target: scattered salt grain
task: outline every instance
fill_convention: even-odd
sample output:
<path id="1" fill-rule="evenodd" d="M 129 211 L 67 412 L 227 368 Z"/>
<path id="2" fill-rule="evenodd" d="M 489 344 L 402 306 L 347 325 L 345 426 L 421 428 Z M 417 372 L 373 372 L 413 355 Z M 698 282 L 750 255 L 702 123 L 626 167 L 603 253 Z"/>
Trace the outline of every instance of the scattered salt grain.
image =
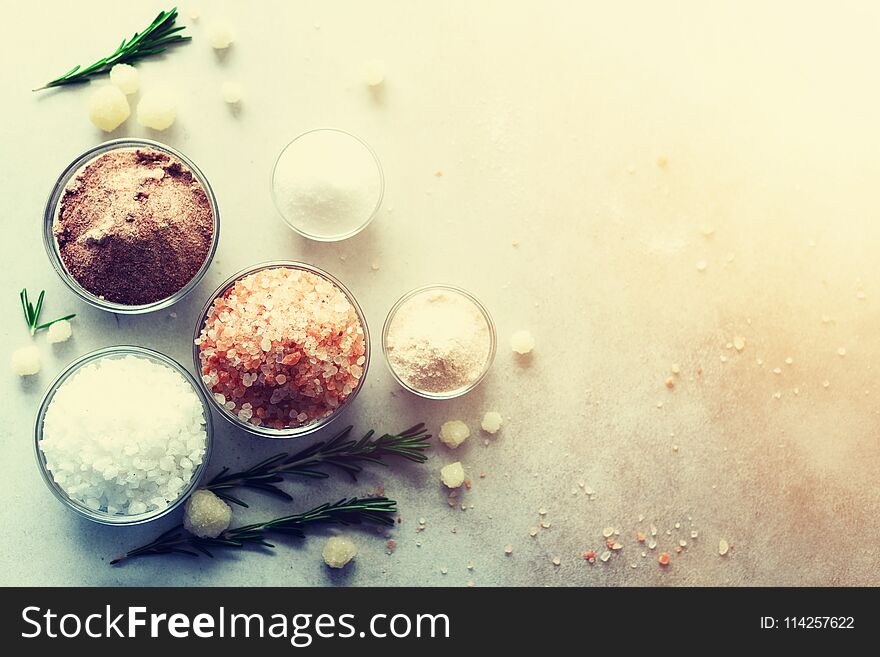
<path id="1" fill-rule="evenodd" d="M 185 508 L 184 526 L 190 533 L 202 538 L 215 538 L 228 528 L 231 522 L 232 510 L 230 506 L 211 491 L 205 489 L 201 489 L 194 492 L 187 501 Z"/>
<path id="2" fill-rule="evenodd" d="M 10 362 L 11 369 L 13 373 L 21 377 L 35 375 L 40 371 L 41 365 L 41 355 L 39 349 L 33 345 L 28 345 L 12 351 Z"/>
<path id="3" fill-rule="evenodd" d="M 733 345 L 737 351 L 742 351 L 745 346 L 745 339 L 740 336 L 736 336 L 733 341 Z"/>
<path id="4" fill-rule="evenodd" d="M 724 539 L 719 540 L 719 546 L 718 550 L 720 556 L 727 556 L 729 549 L 729 543 Z"/>
<path id="5" fill-rule="evenodd" d="M 145 93 L 141 98 L 137 106 L 137 120 L 140 125 L 159 131 L 167 130 L 176 120 L 176 103 L 172 94 L 168 90 L 160 89 Z"/>
<path id="6" fill-rule="evenodd" d="M 470 431 L 467 425 L 463 422 L 459 420 L 452 420 L 444 423 L 441 427 L 439 435 L 440 441 L 448 447 L 454 449 L 461 445 L 470 435 Z"/>
<path id="7" fill-rule="evenodd" d="M 704 272 L 707 268 L 707 262 L 704 260 L 699 260 L 696 264 L 696 269 L 700 272 Z"/>
<path id="8" fill-rule="evenodd" d="M 128 118 L 131 112 L 128 101 L 124 93 L 118 87 L 111 85 L 97 87 L 90 95 L 88 101 L 88 112 L 90 121 L 97 127 L 106 132 L 112 132 Z"/>
<path id="9" fill-rule="evenodd" d="M 337 536 L 332 536 L 326 542 L 322 551 L 322 556 L 325 564 L 331 568 L 340 569 L 349 563 L 357 554 L 357 547 L 349 538 Z"/>
<path id="10" fill-rule="evenodd" d="M 491 434 L 495 434 L 501 427 L 503 419 L 500 413 L 494 411 L 490 411 L 485 413 L 481 423 L 481 428 L 485 431 Z"/>
<path id="11" fill-rule="evenodd" d="M 127 64 L 116 64 L 111 69 L 109 74 L 110 82 L 126 95 L 134 94 L 138 91 L 139 85 L 139 71 L 134 67 Z"/>
<path id="12" fill-rule="evenodd" d="M 556 556 L 552 558 L 552 561 L 553 565 L 558 567 L 561 563 L 561 561 L 560 557 Z"/>
<path id="13" fill-rule="evenodd" d="M 47 329 L 47 341 L 51 344 L 61 343 L 67 341 L 72 335 L 72 328 L 71 323 L 67 320 L 62 320 L 54 323 Z"/>
<path id="14" fill-rule="evenodd" d="M 844 347 L 840 347 L 837 351 L 838 355 L 842 357 L 846 356 L 846 350 Z"/>
<path id="15" fill-rule="evenodd" d="M 370 87 L 376 87 L 384 83 L 385 77 L 385 65 L 384 61 L 376 59 L 372 59 L 365 62 L 363 67 L 364 79 L 365 83 Z"/>
<path id="16" fill-rule="evenodd" d="M 504 549 L 505 554 L 509 556 L 511 555 L 513 551 L 513 547 L 511 545 L 507 545 Z"/>
<path id="17" fill-rule="evenodd" d="M 453 489 L 461 487 L 465 479 L 465 475 L 463 467 L 459 461 L 442 467 L 440 474 L 442 483 L 448 488 Z"/>
<path id="18" fill-rule="evenodd" d="M 520 330 L 512 333 L 510 340 L 510 345 L 513 351 L 521 355 L 529 354 L 535 347 L 535 340 L 531 333 L 527 330 Z"/>
<path id="19" fill-rule="evenodd" d="M 240 83 L 233 81 L 225 81 L 221 86 L 221 95 L 224 101 L 229 104 L 237 104 L 242 100 L 243 94 L 243 88 Z"/>
<path id="20" fill-rule="evenodd" d="M 212 48 L 220 50 L 228 48 L 234 42 L 234 36 L 230 24 L 224 21 L 216 21 L 207 27 L 207 37 Z"/>

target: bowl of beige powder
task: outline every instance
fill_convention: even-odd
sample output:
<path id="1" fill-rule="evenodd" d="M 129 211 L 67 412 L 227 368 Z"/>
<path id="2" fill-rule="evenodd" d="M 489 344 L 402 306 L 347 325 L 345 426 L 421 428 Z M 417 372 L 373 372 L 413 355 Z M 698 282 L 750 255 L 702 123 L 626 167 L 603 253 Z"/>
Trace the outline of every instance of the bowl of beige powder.
<path id="1" fill-rule="evenodd" d="M 494 359 L 496 347 L 496 332 L 491 316 L 485 306 L 469 292 L 451 285 L 430 285 L 415 289 L 402 296 L 391 308 L 383 328 L 382 345 L 386 361 L 392 374 L 401 386 L 417 395 L 432 399 L 451 399 L 465 394 L 476 387 L 488 372 Z"/>
<path id="2" fill-rule="evenodd" d="M 55 183 L 44 212 L 44 243 L 51 262 L 65 283 L 83 300 L 93 306 L 119 314 L 145 313 L 170 306 L 193 289 L 207 270 L 215 252 L 219 234 L 219 214 L 216 200 L 207 179 L 191 160 L 171 147 L 147 139 L 119 139 L 107 142 L 86 151 L 69 164 Z"/>

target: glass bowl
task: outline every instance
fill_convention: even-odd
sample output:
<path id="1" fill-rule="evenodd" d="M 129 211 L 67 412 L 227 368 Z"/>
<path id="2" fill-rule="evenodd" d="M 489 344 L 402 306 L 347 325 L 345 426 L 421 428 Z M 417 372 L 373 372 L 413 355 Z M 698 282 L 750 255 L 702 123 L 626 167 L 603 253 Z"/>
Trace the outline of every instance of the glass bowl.
<path id="1" fill-rule="evenodd" d="M 475 296 L 462 288 L 456 286 L 443 284 L 431 284 L 414 289 L 401 296 L 390 310 L 383 325 L 382 336 L 382 343 L 383 355 L 387 366 L 395 380 L 405 389 L 423 398 L 439 400 L 458 398 L 476 388 L 485 377 L 491 367 L 495 357 L 497 342 L 496 328 L 488 310 Z M 485 364 L 479 376 L 470 384 L 448 392 L 437 393 L 418 389 L 403 380 L 394 369 L 389 358 L 387 348 L 388 331 L 397 312 L 405 302 L 418 295 L 430 291 L 446 291 L 461 295 L 474 304 L 486 322 L 488 330 L 490 342 L 489 350 Z"/>
<path id="2" fill-rule="evenodd" d="M 333 242 L 347 239 L 359 233 L 369 225 L 377 214 L 383 200 L 385 183 L 383 170 L 378 157 L 373 149 L 362 139 L 346 131 L 334 128 L 317 128 L 302 133 L 289 142 L 281 151 L 275 161 L 272 172 L 271 185 L 272 198 L 276 209 L 286 225 L 302 236 L 312 240 L 323 242 Z M 376 166 L 379 186 L 375 205 L 369 215 L 363 218 L 362 223 L 345 232 L 333 234 L 320 234 L 296 225 L 288 218 L 276 193 L 276 176 L 280 162 L 288 151 L 295 149 L 306 139 L 319 133 L 334 133 L 346 136 L 362 145 L 371 156 Z"/>
<path id="3" fill-rule="evenodd" d="M 68 507 L 80 515 L 92 521 L 105 525 L 122 526 L 142 524 L 167 515 L 180 506 L 197 487 L 203 478 L 212 452 L 213 424 L 207 397 L 193 376 L 184 368 L 174 360 L 158 352 L 140 347 L 123 345 L 100 349 L 84 355 L 68 365 L 50 385 L 40 405 L 35 424 L 35 454 L 42 477 L 55 496 Z M 170 368 L 182 376 L 190 385 L 201 401 L 204 416 L 206 436 L 206 451 L 201 463 L 196 468 L 190 481 L 182 490 L 178 498 L 165 508 L 132 515 L 118 514 L 111 514 L 105 511 L 93 509 L 70 497 L 64 491 L 54 480 L 52 473 L 47 469 L 45 457 L 40 447 L 40 442 L 43 438 L 43 426 L 46 414 L 57 391 L 74 373 L 87 364 L 106 358 L 123 357 L 129 355 L 146 358 Z"/>
<path id="4" fill-rule="evenodd" d="M 169 307 L 181 299 L 194 289 L 208 269 L 215 254 L 219 238 L 219 208 L 213 191 L 205 175 L 187 156 L 168 146 L 152 140 L 137 138 L 122 138 L 108 141 L 87 150 L 74 159 L 63 171 L 53 186 L 44 210 L 43 227 L 43 242 L 51 264 L 68 287 L 84 301 L 94 307 L 115 313 L 131 315 L 146 313 Z M 114 150 L 135 149 L 143 147 L 163 152 L 182 161 L 189 169 L 202 186 L 210 203 L 213 217 L 213 235 L 212 242 L 203 264 L 190 281 L 171 296 L 144 305 L 128 305 L 109 301 L 91 293 L 79 284 L 67 270 L 62 260 L 53 231 L 54 223 L 64 191 L 72 179 L 90 162 L 101 155 Z"/>
<path id="5" fill-rule="evenodd" d="M 242 270 L 232 276 L 222 283 L 208 300 L 198 318 L 193 335 L 193 358 L 198 383 L 217 411 L 226 419 L 234 425 L 253 435 L 279 439 L 296 438 L 315 433 L 339 417 L 342 410 L 352 402 L 360 391 L 366 379 L 370 363 L 370 335 L 366 319 L 360 306 L 350 291 L 338 280 L 327 272 L 308 264 L 294 261 L 279 260 L 261 263 Z M 200 359 L 200 347 L 196 343 L 206 322 L 210 310 L 216 299 L 222 296 L 239 280 L 258 271 L 280 267 L 295 269 L 311 273 L 324 278 L 339 288 L 354 308 L 363 329 L 365 349 L 362 375 L 357 385 L 342 404 L 330 414 L 303 426 L 283 429 L 277 429 L 252 424 L 238 417 L 218 401 L 202 377 L 202 365 Z"/>

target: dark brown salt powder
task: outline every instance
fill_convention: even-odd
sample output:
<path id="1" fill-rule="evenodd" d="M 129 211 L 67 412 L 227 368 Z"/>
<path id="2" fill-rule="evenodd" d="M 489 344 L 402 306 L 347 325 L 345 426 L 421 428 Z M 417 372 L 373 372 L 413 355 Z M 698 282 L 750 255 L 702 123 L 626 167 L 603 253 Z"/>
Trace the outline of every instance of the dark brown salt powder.
<path id="1" fill-rule="evenodd" d="M 214 238 L 212 207 L 204 188 L 186 165 L 173 155 L 149 148 L 112 150 L 99 156 L 87 164 L 67 186 L 60 202 L 53 229 L 63 264 L 72 277 L 90 293 L 111 302 L 127 305 L 142 305 L 156 302 L 173 295 L 189 283 L 206 261 Z"/>

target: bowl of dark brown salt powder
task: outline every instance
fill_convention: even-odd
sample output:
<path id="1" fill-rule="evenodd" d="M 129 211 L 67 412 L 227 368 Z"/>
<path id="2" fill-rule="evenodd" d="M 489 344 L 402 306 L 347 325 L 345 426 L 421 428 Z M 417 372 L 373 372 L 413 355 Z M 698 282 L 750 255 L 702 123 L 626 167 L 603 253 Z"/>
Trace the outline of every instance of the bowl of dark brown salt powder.
<path id="1" fill-rule="evenodd" d="M 171 147 L 147 139 L 119 139 L 106 142 L 81 154 L 64 170 L 53 187 L 44 214 L 44 243 L 51 262 L 66 284 L 88 304 L 120 314 L 140 314 L 168 307 L 179 300 L 194 288 L 207 270 L 215 252 L 219 234 L 219 215 L 215 196 L 205 176 L 189 158 Z"/>

